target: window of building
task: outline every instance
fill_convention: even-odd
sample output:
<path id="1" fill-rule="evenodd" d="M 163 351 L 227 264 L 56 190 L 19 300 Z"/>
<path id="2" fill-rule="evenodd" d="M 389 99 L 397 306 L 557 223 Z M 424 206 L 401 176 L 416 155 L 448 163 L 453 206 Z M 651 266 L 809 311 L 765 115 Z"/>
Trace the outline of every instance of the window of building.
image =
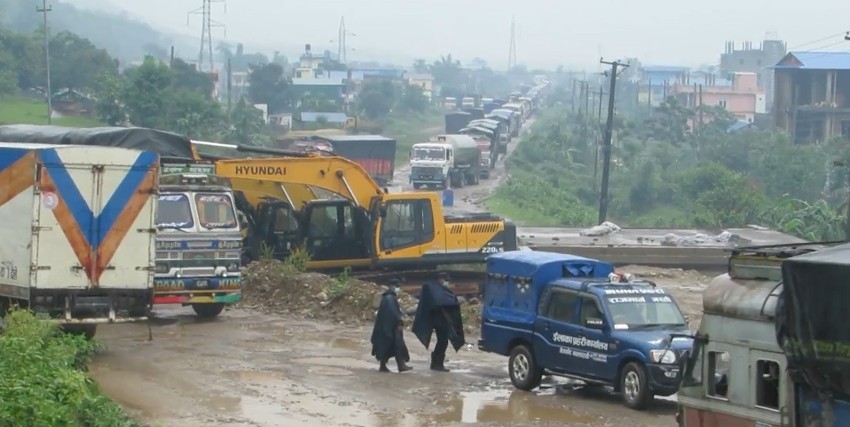
<path id="1" fill-rule="evenodd" d="M 777 410 L 779 409 L 779 392 L 780 370 L 779 364 L 775 361 L 769 360 L 758 360 L 756 364 L 756 376 L 755 380 L 756 392 L 756 406 Z"/>
<path id="2" fill-rule="evenodd" d="M 709 396 L 726 400 L 728 399 L 729 363 L 729 352 L 709 351 L 708 356 L 708 366 L 706 382 L 707 386 L 706 394 Z"/>
<path id="3" fill-rule="evenodd" d="M 722 100 L 718 102 L 718 105 L 723 108 L 726 108 L 727 104 L 725 100 Z"/>

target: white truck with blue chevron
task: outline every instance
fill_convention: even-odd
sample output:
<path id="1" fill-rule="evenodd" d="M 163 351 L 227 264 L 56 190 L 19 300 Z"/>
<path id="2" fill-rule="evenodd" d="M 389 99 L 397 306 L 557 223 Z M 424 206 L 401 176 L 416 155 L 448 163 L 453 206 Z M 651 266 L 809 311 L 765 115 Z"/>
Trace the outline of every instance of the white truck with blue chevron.
<path id="1" fill-rule="evenodd" d="M 159 171 L 159 156 L 153 152 L 111 147 L 17 143 L 0 143 L 0 284 L 0 312 L 5 315 L 10 307 L 17 306 L 51 317 L 67 331 L 84 333 L 88 338 L 94 335 L 97 324 L 147 320 L 152 305 L 156 230 L 154 222 Z"/>

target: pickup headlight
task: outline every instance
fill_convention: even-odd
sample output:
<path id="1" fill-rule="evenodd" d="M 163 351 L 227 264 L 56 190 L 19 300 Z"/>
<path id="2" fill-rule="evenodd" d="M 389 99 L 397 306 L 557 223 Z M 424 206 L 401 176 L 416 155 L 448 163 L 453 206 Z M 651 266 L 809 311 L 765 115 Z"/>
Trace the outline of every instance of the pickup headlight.
<path id="1" fill-rule="evenodd" d="M 667 350 L 664 349 L 660 350 L 650 350 L 650 358 L 653 363 L 670 364 L 676 363 L 677 359 L 676 354 L 671 350 Z"/>

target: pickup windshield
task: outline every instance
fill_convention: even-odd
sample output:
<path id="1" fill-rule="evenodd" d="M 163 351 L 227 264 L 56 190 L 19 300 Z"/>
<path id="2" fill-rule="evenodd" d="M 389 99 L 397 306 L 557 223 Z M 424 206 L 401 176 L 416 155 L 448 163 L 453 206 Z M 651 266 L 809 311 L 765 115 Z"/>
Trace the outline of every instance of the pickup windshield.
<path id="1" fill-rule="evenodd" d="M 222 228 L 236 228 L 238 224 L 236 218 L 231 198 L 226 194 L 219 194 L 199 193 L 195 195 L 195 199 L 198 209 L 199 222 L 201 226 L 207 229 Z"/>
<path id="2" fill-rule="evenodd" d="M 158 197 L 158 202 L 155 221 L 158 228 L 163 229 L 179 229 L 192 228 L 194 223 L 189 198 L 183 194 L 163 194 Z"/>
<path id="3" fill-rule="evenodd" d="M 416 148 L 413 150 L 413 154 L 412 158 L 415 160 L 445 160 L 445 150 L 440 148 Z"/>
<path id="4" fill-rule="evenodd" d="M 606 295 L 605 301 L 615 329 L 626 327 L 630 329 L 645 327 L 666 326 L 685 326 L 686 322 L 680 310 L 671 297 L 665 294 L 636 295 L 623 294 L 625 295 Z"/>

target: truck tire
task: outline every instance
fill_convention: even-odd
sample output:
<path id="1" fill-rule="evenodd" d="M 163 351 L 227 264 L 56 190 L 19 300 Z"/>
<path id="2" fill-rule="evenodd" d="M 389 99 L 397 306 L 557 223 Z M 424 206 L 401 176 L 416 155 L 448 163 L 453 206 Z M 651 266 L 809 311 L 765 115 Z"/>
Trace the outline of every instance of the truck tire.
<path id="1" fill-rule="evenodd" d="M 417 183 L 413 183 L 413 188 L 416 189 L 420 189 L 422 185 L 423 184 Z"/>
<path id="2" fill-rule="evenodd" d="M 97 326 L 96 324 L 64 324 L 59 327 L 64 333 L 74 335 L 83 335 L 87 341 L 93 339 L 96 334 Z"/>
<path id="3" fill-rule="evenodd" d="M 208 319 L 215 318 L 223 311 L 224 305 L 223 303 L 206 303 L 204 304 L 192 304 L 192 308 L 198 317 Z"/>
<path id="4" fill-rule="evenodd" d="M 526 345 L 520 345 L 513 348 L 510 354 L 508 362 L 509 366 L 509 374 L 512 384 L 518 389 L 526 391 L 530 391 L 539 386 L 541 381 L 543 372 L 541 368 L 537 366 L 531 351 Z"/>
<path id="5" fill-rule="evenodd" d="M 630 362 L 623 367 L 620 376 L 620 391 L 624 404 L 631 409 L 642 410 L 646 408 L 653 396 L 648 387 L 646 375 L 646 371 L 643 365 L 637 362 Z"/>

